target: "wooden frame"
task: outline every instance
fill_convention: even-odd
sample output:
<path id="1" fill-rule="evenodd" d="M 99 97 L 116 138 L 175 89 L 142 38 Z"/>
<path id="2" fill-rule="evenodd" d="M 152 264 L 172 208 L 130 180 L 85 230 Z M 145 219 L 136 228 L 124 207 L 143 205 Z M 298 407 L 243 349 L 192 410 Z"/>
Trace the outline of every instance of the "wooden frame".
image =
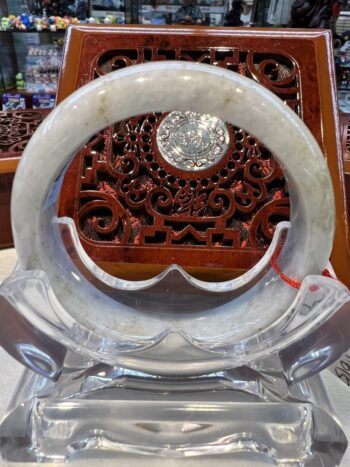
<path id="1" fill-rule="evenodd" d="M 347 213 L 344 178 L 342 162 L 333 64 L 331 35 L 324 31 L 314 31 L 288 30 L 207 28 L 195 27 L 160 27 L 132 26 L 116 27 L 77 26 L 69 29 L 66 40 L 63 64 L 58 93 L 58 102 L 79 87 L 92 79 L 96 69 L 98 56 L 109 51 L 127 49 L 139 49 L 145 46 L 156 51 L 157 59 L 166 59 L 165 50 L 213 50 L 217 48 L 239 51 L 243 50 L 273 56 L 279 53 L 289 56 L 295 65 L 300 77 L 300 87 L 297 98 L 293 97 L 288 103 L 295 108 L 313 133 L 324 153 L 333 179 L 336 202 L 337 222 L 334 248 L 332 254 L 332 263 L 340 279 L 350 285 L 350 260 Z M 120 260 L 113 261 L 113 247 L 103 242 L 97 243 L 86 238 L 80 231 L 80 237 L 84 247 L 92 259 L 111 272 L 119 273 L 124 269 L 116 266 Z M 78 161 L 68 173 L 66 184 L 61 198 L 60 213 L 70 215 L 77 220 L 77 207 L 71 204 L 73 179 L 77 180 Z M 196 253 L 189 247 L 184 266 L 190 267 Z M 275 92 L 279 92 L 276 86 L 264 76 L 260 76 L 262 82 Z M 232 255 L 229 261 L 216 265 L 227 271 L 232 260 Z M 153 273 L 160 268 L 146 263 L 144 267 Z M 238 273 L 242 262 L 238 259 L 234 273 Z M 135 270 L 139 267 L 134 256 Z M 130 252 L 129 246 L 123 251 Z M 241 250 L 241 254 L 245 255 L 246 251 Z"/>

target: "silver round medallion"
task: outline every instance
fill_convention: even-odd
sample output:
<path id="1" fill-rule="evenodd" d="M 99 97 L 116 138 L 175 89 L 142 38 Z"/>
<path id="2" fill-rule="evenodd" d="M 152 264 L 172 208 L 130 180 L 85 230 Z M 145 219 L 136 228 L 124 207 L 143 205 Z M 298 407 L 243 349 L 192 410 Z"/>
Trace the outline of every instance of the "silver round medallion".
<path id="1" fill-rule="evenodd" d="M 229 143 L 229 133 L 226 124 L 218 118 L 211 116 L 188 111 L 187 112 L 173 111 L 163 119 L 159 127 L 157 133 L 157 141 L 158 147 L 162 155 L 167 162 L 177 168 L 186 171 L 197 171 L 206 169 L 212 166 L 221 160 L 227 150 Z"/>

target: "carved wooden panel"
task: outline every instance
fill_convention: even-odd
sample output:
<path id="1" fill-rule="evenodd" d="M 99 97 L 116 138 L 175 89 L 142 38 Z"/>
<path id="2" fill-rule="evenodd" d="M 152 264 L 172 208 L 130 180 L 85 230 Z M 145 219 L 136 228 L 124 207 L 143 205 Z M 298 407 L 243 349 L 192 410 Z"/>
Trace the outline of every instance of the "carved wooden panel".
<path id="1" fill-rule="evenodd" d="M 184 173 L 168 164 L 160 152 L 156 142 L 158 128 L 166 114 L 135 116 L 106 129 L 94 138 L 82 150 L 68 172 L 60 206 L 60 213 L 71 216 L 75 220 L 83 246 L 90 256 L 107 270 L 114 271 L 116 263 L 155 264 L 165 265 L 176 262 L 190 268 L 223 268 L 234 273 L 250 268 L 265 252 L 277 221 L 288 216 L 288 191 L 281 170 L 258 140 L 241 129 L 228 126 L 230 145 L 220 163 L 203 171 Z M 101 27 L 79 26 L 69 31 L 67 39 L 58 97 L 62 99 L 76 88 L 110 71 L 143 62 L 158 60 L 189 60 L 220 66 L 240 73 L 262 84 L 280 97 L 304 119 L 326 154 L 335 183 L 338 213 L 344 213 L 344 187 L 339 185 L 338 159 L 334 117 L 333 84 L 329 79 L 327 53 L 330 37 L 327 33 L 283 31 L 283 36 L 277 31 L 241 30 L 193 28 Z M 342 252 L 336 252 L 335 268 L 349 270 Z M 337 224 L 337 239 L 345 245 L 346 226 Z M 131 276 L 138 276 L 135 266 Z"/>
<path id="2" fill-rule="evenodd" d="M 37 127 L 48 113 L 48 110 L 19 110 L 17 111 L 7 111 L 9 112 L 0 111 L 0 248 L 9 247 L 13 245 L 10 216 L 10 203 L 12 186 L 14 175 L 14 167 L 16 163 L 16 159 L 21 155 L 27 143 Z"/>
<path id="3" fill-rule="evenodd" d="M 347 204 L 348 212 L 348 219 L 350 219 L 350 114 L 340 114 L 340 121 L 341 139 L 343 159 L 344 171 L 344 178 L 346 190 L 346 195 L 348 206 Z"/>
<path id="4" fill-rule="evenodd" d="M 345 163 L 350 160 L 350 114 L 341 113 L 340 117 L 340 121 L 341 139 L 342 149 L 343 159 Z"/>
<path id="5" fill-rule="evenodd" d="M 129 66 L 152 61 L 174 60 L 189 61 L 217 66 L 248 76 L 266 87 L 276 94 L 298 113 L 303 113 L 300 105 L 301 101 L 300 78 L 298 66 L 295 60 L 288 54 L 267 49 L 263 52 L 257 52 L 252 49 L 246 49 L 238 47 L 216 47 L 196 48 L 172 47 L 163 49 L 156 47 L 143 46 L 136 48 L 104 50 L 99 53 L 93 58 L 90 69 L 90 76 L 83 75 L 79 82 L 79 86 L 97 77 L 102 76 L 109 72 Z"/>
<path id="6" fill-rule="evenodd" d="M 14 172 L 10 173 L 0 173 L 0 248 L 10 247 L 13 243 L 12 230 L 11 232 L 10 209 L 10 202 L 12 186 L 14 177 Z"/>
<path id="7" fill-rule="evenodd" d="M 195 174 L 177 170 L 165 161 L 157 146 L 157 130 L 166 115 L 151 114 L 121 122 L 101 133 L 81 154 L 84 160 L 81 173 L 80 208 L 78 212 L 78 225 L 86 238 L 99 242 L 110 242 L 121 247 L 116 259 L 123 260 L 123 245 L 164 245 L 168 246 L 195 245 L 209 248 L 228 247 L 235 249 L 254 248 L 257 255 L 269 245 L 277 221 L 288 218 L 289 210 L 286 185 L 282 172 L 269 153 L 257 140 L 242 129 L 229 127 L 230 145 L 223 161 L 210 170 L 200 171 Z M 258 81 L 271 89 L 300 115 L 300 80 L 297 66 L 288 56 L 281 54 L 256 54 L 250 51 L 224 50 L 219 49 L 187 50 L 180 49 L 166 50 L 145 47 L 132 50 L 115 50 L 101 53 L 94 58 L 93 79 L 119 68 L 149 61 L 175 59 L 211 64 L 238 72 Z M 138 249 L 137 260 L 142 263 L 142 250 Z"/>
<path id="8" fill-rule="evenodd" d="M 48 113 L 50 111 L 45 109 L 35 110 L 28 110 L 6 111 L 0 112 L 0 158 L 11 157 L 18 157 L 23 151 L 30 138 L 36 129 Z"/>
<path id="9" fill-rule="evenodd" d="M 267 149 L 243 129 L 228 125 L 230 144 L 222 161 L 211 168 L 193 173 L 176 169 L 163 158 L 157 144 L 157 130 L 167 114 L 149 114 L 118 123 L 98 135 L 80 152 L 79 185 L 74 214 L 80 235 L 96 244 L 113 245 L 113 261 L 124 261 L 125 247 L 139 246 L 129 257 L 136 263 L 148 263 L 150 247 L 157 247 L 157 260 L 163 264 L 170 264 L 169 248 L 175 249 L 171 257 L 181 264 L 181 249 L 190 247 L 201 247 L 200 264 L 207 267 L 214 260 L 217 265 L 226 266 L 224 258 L 227 252 L 247 250 L 247 262 L 239 265 L 239 269 L 251 267 L 262 255 L 270 243 L 276 225 L 279 221 L 288 219 L 289 211 L 288 193 L 282 171 Z M 300 115 L 302 114 L 299 70 L 294 60 L 286 54 L 269 52 L 259 53 L 249 50 L 213 48 L 191 50 L 176 48 L 165 50 L 149 47 L 140 47 L 134 49 L 104 50 L 94 57 L 88 78 L 82 76 L 78 85 L 117 69 L 149 61 L 170 59 L 200 62 L 222 67 L 242 74 L 261 83 L 274 92 Z"/>
<path id="10" fill-rule="evenodd" d="M 120 260 L 123 256 L 123 246 L 137 245 L 147 247 L 151 245 L 179 247 L 189 245 L 210 248 L 226 247 L 232 249 L 254 248 L 258 250 L 267 248 L 278 220 L 288 218 L 289 210 L 286 185 L 281 169 L 272 158 L 270 153 L 254 138 L 241 129 L 229 127 L 231 143 L 221 163 L 208 169 L 190 173 L 179 170 L 167 163 L 158 150 L 155 136 L 160 122 L 164 119 L 164 115 L 151 114 L 116 124 L 99 135 L 84 149 L 80 183 L 78 224 L 85 237 L 97 242 L 109 242 L 120 247 Z M 138 257 L 142 260 L 142 250 L 138 249 Z"/>

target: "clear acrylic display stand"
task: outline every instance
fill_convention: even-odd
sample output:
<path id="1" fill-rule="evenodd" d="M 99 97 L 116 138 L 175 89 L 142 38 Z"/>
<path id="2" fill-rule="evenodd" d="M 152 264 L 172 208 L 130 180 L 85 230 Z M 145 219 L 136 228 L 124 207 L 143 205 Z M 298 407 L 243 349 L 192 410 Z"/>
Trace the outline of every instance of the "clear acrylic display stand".
<path id="1" fill-rule="evenodd" d="M 5 462 L 61 462 L 85 460 L 87 466 L 105 458 L 127 463 L 131 459 L 141 465 L 174 465 L 189 464 L 199 458 L 202 465 L 227 465 L 338 466 L 348 443 L 334 416 L 319 372 L 334 361 L 348 348 L 350 295 L 346 287 L 334 279 L 320 275 L 328 261 L 334 233 L 334 205 L 331 181 L 324 159 L 310 132 L 292 111 L 268 91 L 244 77 L 211 66 L 176 62 L 164 62 L 136 66 L 107 75 L 85 86 L 61 103 L 41 125 L 28 145 L 16 175 L 12 201 L 12 223 L 19 262 L 14 272 L 0 287 L 0 341 L 4 348 L 27 367 L 0 429 L 0 453 Z M 271 150 L 283 168 L 291 194 L 291 223 L 280 223 L 265 255 L 249 272 L 227 282 L 205 282 L 188 275 L 179 265 L 172 265 L 155 278 L 144 281 L 128 281 L 112 277 L 95 265 L 82 249 L 72 219 L 57 218 L 56 204 L 64 172 L 72 154 L 93 134 L 114 121 L 152 111 L 172 110 L 204 112 L 249 130 Z M 271 265 L 278 252 L 278 265 L 285 274 L 302 282 L 297 290 L 284 281 Z M 44 142 L 50 140 L 51 149 L 48 155 Z"/>

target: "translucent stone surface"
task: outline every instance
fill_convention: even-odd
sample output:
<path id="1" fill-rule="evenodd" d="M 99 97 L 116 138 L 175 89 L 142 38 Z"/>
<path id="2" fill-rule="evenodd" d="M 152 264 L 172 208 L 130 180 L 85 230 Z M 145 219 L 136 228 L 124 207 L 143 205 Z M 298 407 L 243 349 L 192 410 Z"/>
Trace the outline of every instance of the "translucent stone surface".
<path id="1" fill-rule="evenodd" d="M 41 304 L 44 319 L 35 319 L 44 334 L 58 338 L 64 345 L 96 358 L 142 370 L 173 374 L 209 371 L 232 366 L 248 362 L 286 346 L 306 333 L 310 315 L 300 315 L 295 311 L 300 301 L 297 291 L 284 282 L 269 265 L 278 243 L 283 226 L 266 255 L 257 266 L 239 278 L 226 282 L 208 283 L 194 279 L 175 264 L 151 281 L 130 282 L 118 280 L 101 271 L 85 257 L 72 225 L 70 231 L 73 249 L 68 251 L 62 239 L 60 228 L 63 223 L 56 218 L 56 202 L 65 169 L 73 154 L 92 134 L 109 124 L 134 115 L 150 112 L 178 110 L 205 113 L 246 129 L 257 137 L 272 151 L 284 170 L 291 195 L 291 225 L 279 259 L 280 266 L 285 273 L 301 281 L 309 274 L 319 274 L 328 262 L 334 231 L 334 202 L 330 178 L 324 158 L 315 140 L 303 123 L 281 100 L 258 84 L 238 74 L 207 65 L 167 61 L 134 66 L 107 75 L 81 88 L 58 106 L 38 129 L 28 145 L 17 172 L 13 190 L 12 211 L 14 237 L 19 259 L 19 270 L 0 291 L 9 303 L 28 319 L 35 306 L 21 306 L 9 290 L 16 282 L 18 288 L 27 294 L 29 305 L 34 289 L 43 296 L 39 289 L 47 290 L 46 297 Z M 41 141 L 51 141 L 49 154 Z M 314 320 L 327 319 L 325 311 Z"/>
<path id="2" fill-rule="evenodd" d="M 27 147 L 15 178 L 12 207 L 13 228 L 19 263 L 12 275 L 0 285 L 0 341 L 9 353 L 38 374 L 26 371 L 0 429 L 0 451 L 5 461 L 64 461 L 113 459 L 121 463 L 133 459 L 146 465 L 150 457 L 169 465 L 179 460 L 191 465 L 199 458 L 201 467 L 215 463 L 242 466 L 242 461 L 255 465 L 333 467 L 339 463 L 347 444 L 343 433 L 332 415 L 321 380 L 315 374 L 342 355 L 349 341 L 349 291 L 337 281 L 319 275 L 328 262 L 334 231 L 334 201 L 329 173 L 319 147 L 305 125 L 276 96 L 242 76 L 214 67 L 188 63 L 159 62 L 127 68 L 103 77 L 78 90 L 54 110 L 36 132 Z M 211 283 L 196 280 L 175 264 L 150 281 L 124 281 L 110 276 L 93 264 L 82 249 L 71 219 L 57 219 L 56 204 L 65 169 L 75 151 L 95 133 L 110 124 L 137 114 L 176 110 L 210 114 L 251 132 L 274 153 L 285 173 L 291 194 L 291 224 L 279 225 L 269 250 L 254 268 L 233 281 Z M 271 259 L 281 249 L 279 264 L 284 273 L 302 282 L 299 290 L 291 288 L 271 267 Z"/>

